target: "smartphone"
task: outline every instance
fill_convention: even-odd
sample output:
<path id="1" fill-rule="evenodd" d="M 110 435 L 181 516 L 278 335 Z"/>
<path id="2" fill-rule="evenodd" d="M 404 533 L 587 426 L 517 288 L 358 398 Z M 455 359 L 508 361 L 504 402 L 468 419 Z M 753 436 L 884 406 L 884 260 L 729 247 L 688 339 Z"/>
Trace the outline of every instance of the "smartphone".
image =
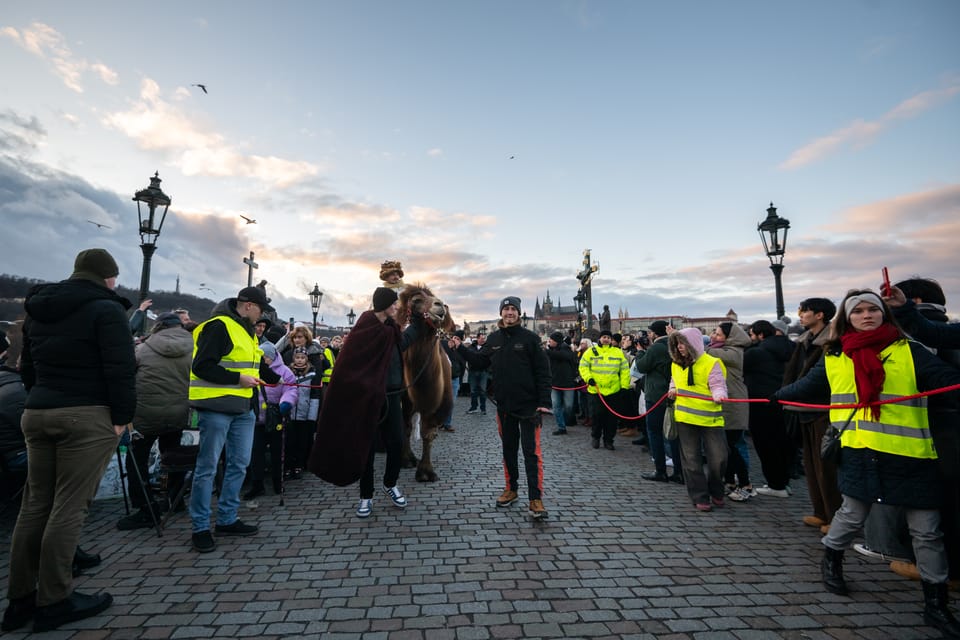
<path id="1" fill-rule="evenodd" d="M 882 286 L 882 295 L 885 297 L 889 297 L 891 294 L 891 285 L 890 281 L 887 267 L 883 267 L 882 270 L 883 283 Z"/>

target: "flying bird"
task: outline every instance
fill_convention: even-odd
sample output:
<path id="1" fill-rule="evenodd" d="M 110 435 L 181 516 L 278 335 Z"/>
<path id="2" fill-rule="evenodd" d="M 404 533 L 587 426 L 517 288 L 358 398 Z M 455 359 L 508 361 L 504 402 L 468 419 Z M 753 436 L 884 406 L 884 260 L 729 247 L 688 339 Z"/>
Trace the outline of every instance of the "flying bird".
<path id="1" fill-rule="evenodd" d="M 516 157 L 512 155 L 508 157 L 510 158 L 508 159 L 512 159 L 511 160 L 515 158 Z"/>
<path id="2" fill-rule="evenodd" d="M 88 219 L 87 222 L 88 222 L 95 225 L 99 228 L 106 228 L 108 229 L 113 228 L 107 225 L 93 221 Z"/>
<path id="3" fill-rule="evenodd" d="M 208 94 L 207 87 L 203 84 L 193 84 L 190 86 L 200 87 L 204 94 Z"/>
<path id="4" fill-rule="evenodd" d="M 243 218 L 246 222 L 246 224 L 255 224 L 258 222 L 254 219 L 252 219 L 247 217 L 242 214 L 239 214 L 241 218 Z"/>

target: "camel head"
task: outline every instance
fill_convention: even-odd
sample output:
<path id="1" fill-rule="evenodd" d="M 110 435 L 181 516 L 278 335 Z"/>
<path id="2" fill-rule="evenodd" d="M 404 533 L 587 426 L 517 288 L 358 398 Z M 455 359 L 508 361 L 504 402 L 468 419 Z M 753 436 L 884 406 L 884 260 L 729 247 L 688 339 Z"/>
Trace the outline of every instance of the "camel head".
<path id="1" fill-rule="evenodd" d="M 409 322 L 422 320 L 435 330 L 453 324 L 447 308 L 439 298 L 435 296 L 425 285 L 419 283 L 406 286 L 400 294 L 400 311 L 398 315 L 398 321 L 402 326 Z"/>

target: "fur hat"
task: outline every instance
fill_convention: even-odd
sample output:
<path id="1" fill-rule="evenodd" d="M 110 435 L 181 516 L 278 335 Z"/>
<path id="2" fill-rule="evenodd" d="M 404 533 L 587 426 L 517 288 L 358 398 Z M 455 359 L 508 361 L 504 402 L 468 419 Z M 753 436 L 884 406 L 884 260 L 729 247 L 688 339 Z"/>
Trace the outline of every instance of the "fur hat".
<path id="1" fill-rule="evenodd" d="M 507 296 L 501 300 L 498 313 L 502 313 L 504 307 L 510 305 L 516 308 L 518 313 L 522 312 L 521 311 L 521 298 L 514 296 Z"/>
<path id="2" fill-rule="evenodd" d="M 74 270 L 70 277 L 72 279 L 85 279 L 100 282 L 119 275 L 119 269 L 117 263 L 110 253 L 100 247 L 79 251 L 75 259 Z"/>
<path id="3" fill-rule="evenodd" d="M 648 326 L 648 330 L 652 331 L 656 336 L 661 337 L 667 335 L 667 331 L 666 330 L 669 325 L 666 321 L 658 320 L 653 322 Z"/>
<path id="4" fill-rule="evenodd" d="M 400 260 L 387 260 L 382 263 L 379 276 L 381 280 L 386 280 L 390 273 L 394 272 L 398 272 L 400 278 L 404 278 L 404 274 Z"/>
<path id="5" fill-rule="evenodd" d="M 385 287 L 378 287 L 373 294 L 373 310 L 376 312 L 381 312 L 387 309 L 398 300 L 397 292 L 393 289 Z"/>

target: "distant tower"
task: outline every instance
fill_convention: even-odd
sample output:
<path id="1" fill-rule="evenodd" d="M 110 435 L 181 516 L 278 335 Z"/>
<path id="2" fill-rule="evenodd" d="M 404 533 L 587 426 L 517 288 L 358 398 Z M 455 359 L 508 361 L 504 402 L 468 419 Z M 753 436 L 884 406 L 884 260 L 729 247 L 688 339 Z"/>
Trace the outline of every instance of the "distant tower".
<path id="1" fill-rule="evenodd" d="M 178 296 L 181 293 L 180 288 L 180 276 L 181 275 L 177 274 L 175 291 Z"/>
<path id="2" fill-rule="evenodd" d="M 553 303 L 550 294 L 549 290 L 547 290 L 546 296 L 543 302 L 542 308 L 544 316 L 553 316 Z"/>

